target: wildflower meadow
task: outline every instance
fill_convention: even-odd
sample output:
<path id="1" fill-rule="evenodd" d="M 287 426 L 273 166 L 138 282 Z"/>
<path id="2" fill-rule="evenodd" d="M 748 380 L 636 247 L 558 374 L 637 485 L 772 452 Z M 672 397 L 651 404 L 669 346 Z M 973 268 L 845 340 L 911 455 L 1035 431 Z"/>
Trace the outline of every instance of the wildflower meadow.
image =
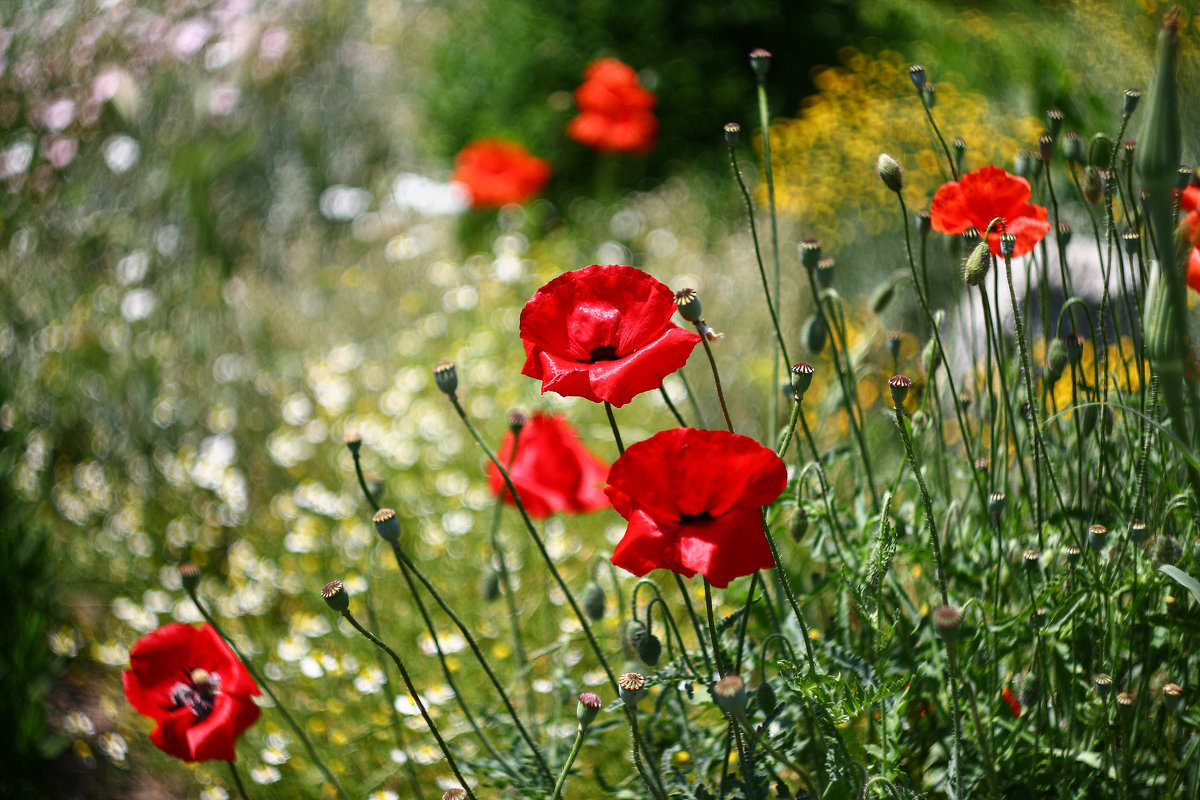
<path id="1" fill-rule="evenodd" d="M 1200 13 L 1188 3 L 1112 0 L 954 4 L 937 0 L 669 2 L 201 0 L 18 0 L 0 12 L 0 537 L 7 625 L 0 627 L 0 679 L 8 720 L 0 729 L 0 798 L 455 800 L 917 798 L 1200 798 L 1200 610 Z"/>

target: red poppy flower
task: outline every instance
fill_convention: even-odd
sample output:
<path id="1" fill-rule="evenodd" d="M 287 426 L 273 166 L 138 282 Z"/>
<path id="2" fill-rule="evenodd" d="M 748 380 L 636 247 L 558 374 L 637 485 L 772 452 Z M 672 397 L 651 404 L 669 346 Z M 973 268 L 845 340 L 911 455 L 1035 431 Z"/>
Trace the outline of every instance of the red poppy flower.
<path id="1" fill-rule="evenodd" d="M 521 373 L 542 381 L 542 390 L 622 406 L 639 393 L 660 387 L 665 376 L 682 367 L 701 337 L 669 321 L 676 307 L 672 290 L 647 273 L 633 267 L 617 265 L 594 265 L 562 274 L 539 289 L 526 304 L 520 318 L 520 333 L 528 356 Z"/>
<path id="2" fill-rule="evenodd" d="M 1190 185 L 1184 189 L 1180 198 L 1181 209 L 1188 212 L 1181 224 L 1192 246 L 1188 265 L 1187 276 L 1188 285 L 1195 291 L 1200 292 L 1200 186 Z"/>
<path id="3" fill-rule="evenodd" d="M 659 567 L 690 577 L 699 572 L 717 587 L 725 587 L 732 579 L 774 566 L 762 521 L 761 507 L 774 501 L 783 491 L 787 483 L 786 467 L 776 454 L 748 437 L 717 430 L 675 428 L 630 446 L 611 468 L 606 491 L 616 509 L 630 524 L 610 559 L 616 565 L 640 577 Z"/>
<path id="4" fill-rule="evenodd" d="M 610 466 L 588 451 L 564 415 L 535 414 L 525 424 L 518 437 L 516 455 L 513 459 L 514 436 L 511 431 L 505 435 L 498 451 L 499 460 L 504 463 L 523 505 L 532 517 L 543 518 L 560 511 L 585 513 L 607 507 L 609 502 L 602 488 Z M 506 503 L 513 504 L 512 496 L 507 490 L 499 470 L 489 461 L 488 468 L 489 485 L 493 494 L 502 495 Z"/>
<path id="5" fill-rule="evenodd" d="M 616 59 L 607 58 L 594 61 L 585 69 L 584 82 L 575 91 L 575 101 L 581 112 L 567 124 L 567 134 L 573 140 L 603 152 L 630 152 L 645 156 L 653 147 L 657 134 L 658 122 L 652 110 L 656 103 L 656 96 L 642 86 L 636 72 L 631 67 Z"/>
<path id="6" fill-rule="evenodd" d="M 1002 691 L 1002 699 L 1006 704 L 1014 717 L 1021 717 L 1022 709 L 1021 703 L 1012 690 L 1011 687 L 1006 685 Z"/>
<path id="7" fill-rule="evenodd" d="M 931 222 L 934 229 L 947 234 L 959 234 L 972 226 L 983 232 L 995 217 L 1004 219 L 1007 231 L 1016 236 L 1013 257 L 1025 256 L 1046 234 L 1050 228 L 1045 207 L 1030 203 L 1031 191 L 1028 181 L 994 166 L 986 166 L 962 176 L 959 181 L 950 181 L 938 189 L 931 204 Z M 993 255 L 1001 255 L 999 244 L 1001 232 L 994 228 L 988 239 Z"/>
<path id="8" fill-rule="evenodd" d="M 164 752 L 188 762 L 208 760 L 235 761 L 235 742 L 238 736 L 259 718 L 260 710 L 250 697 L 261 693 L 246 668 L 212 627 L 206 624 L 198 628 L 180 623 L 171 623 L 142 637 L 130 651 L 130 669 L 122 673 L 125 696 L 137 711 L 157 722 L 150 740 Z"/>
<path id="9" fill-rule="evenodd" d="M 521 144 L 497 138 L 478 139 L 465 146 L 456 157 L 456 166 L 452 180 L 466 186 L 470 193 L 474 208 L 497 207 L 510 203 L 522 203 L 535 197 L 543 190 L 551 174 L 551 167 L 548 161 L 534 156 Z"/>

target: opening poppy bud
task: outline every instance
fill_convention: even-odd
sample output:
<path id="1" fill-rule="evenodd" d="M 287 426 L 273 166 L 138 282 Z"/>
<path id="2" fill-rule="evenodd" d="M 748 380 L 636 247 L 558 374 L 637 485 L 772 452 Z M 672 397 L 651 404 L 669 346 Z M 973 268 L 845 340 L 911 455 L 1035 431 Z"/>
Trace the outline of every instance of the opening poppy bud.
<path id="1" fill-rule="evenodd" d="M 1129 537 L 1132 542 L 1136 544 L 1140 544 L 1146 540 L 1148 536 L 1148 529 L 1146 523 L 1141 520 L 1136 520 L 1131 523 L 1130 528 Z"/>
<path id="2" fill-rule="evenodd" d="M 1082 334 L 1076 333 L 1067 335 L 1063 340 L 1065 344 L 1067 353 L 1071 364 L 1079 365 L 1081 361 L 1084 349 L 1085 338 Z"/>
<path id="3" fill-rule="evenodd" d="M 343 441 L 354 457 L 358 455 L 363 441 L 361 433 L 358 429 L 352 428 L 345 430 L 343 437 Z"/>
<path id="4" fill-rule="evenodd" d="M 1082 193 L 1086 202 L 1094 205 L 1099 203 L 1103 199 L 1104 187 L 1104 181 L 1098 169 L 1092 166 L 1088 166 L 1084 171 L 1082 185 Z"/>
<path id="5" fill-rule="evenodd" d="M 932 229 L 932 223 L 931 212 L 927 209 L 917 210 L 914 216 L 918 235 L 923 238 L 928 236 Z"/>
<path id="6" fill-rule="evenodd" d="M 777 706 L 777 697 L 774 689 L 769 681 L 764 680 L 757 688 L 755 692 L 755 701 L 757 706 L 765 715 L 769 716 L 773 713 Z"/>
<path id="7" fill-rule="evenodd" d="M 1107 527 L 1101 524 L 1094 524 L 1088 527 L 1088 544 L 1094 552 L 1099 553 L 1102 551 L 1107 541 L 1109 532 Z"/>
<path id="8" fill-rule="evenodd" d="M 520 433 L 528 422 L 528 416 L 522 410 L 514 409 L 509 411 L 506 417 L 506 421 L 509 428 L 515 435 Z"/>
<path id="9" fill-rule="evenodd" d="M 813 366 L 806 362 L 800 362 L 790 367 L 790 372 L 792 377 L 793 395 L 798 402 L 810 387 L 815 370 Z"/>
<path id="10" fill-rule="evenodd" d="M 926 72 L 924 66 L 917 64 L 909 66 L 908 71 L 910 79 L 918 92 L 922 92 L 926 83 Z"/>
<path id="11" fill-rule="evenodd" d="M 500 598 L 500 576 L 497 570 L 490 567 L 483 572 L 480 583 L 479 589 L 481 598 L 486 602 L 493 602 Z"/>
<path id="12" fill-rule="evenodd" d="M 1175 683 L 1167 683 L 1162 687 L 1162 691 L 1164 707 L 1169 711 L 1175 711 L 1181 703 L 1183 698 L 1183 691 L 1182 687 Z"/>
<path id="13" fill-rule="evenodd" d="M 1123 116 L 1127 118 L 1133 114 L 1137 107 L 1142 96 L 1142 92 L 1140 88 L 1132 87 L 1125 90 L 1123 94 Z"/>
<path id="14" fill-rule="evenodd" d="M 821 289 L 829 288 L 832 284 L 834 275 L 835 261 L 833 257 L 829 256 L 820 258 L 815 271 L 816 282 Z"/>
<path id="15" fill-rule="evenodd" d="M 1082 550 L 1076 545 L 1070 544 L 1065 547 L 1065 556 L 1068 566 L 1073 567 L 1078 564 L 1082 556 Z"/>
<path id="16" fill-rule="evenodd" d="M 751 68 L 754 72 L 756 77 L 760 82 L 764 80 L 769 71 L 772 54 L 767 50 L 760 48 L 756 48 L 750 52 L 749 56 Z"/>
<path id="17" fill-rule="evenodd" d="M 1023 554 L 1022 561 L 1025 571 L 1031 573 L 1036 573 L 1040 566 L 1040 555 L 1038 551 L 1033 549 L 1026 549 Z"/>
<path id="18" fill-rule="evenodd" d="M 1078 164 L 1084 163 L 1085 155 L 1082 140 L 1077 131 L 1070 130 L 1063 136 L 1063 153 L 1066 160 Z"/>
<path id="19" fill-rule="evenodd" d="M 894 359 L 898 358 L 902 342 L 902 334 L 898 331 L 891 331 L 888 336 L 886 343 L 886 347 L 889 353 Z"/>
<path id="20" fill-rule="evenodd" d="M 1041 687 L 1040 682 L 1036 676 L 1031 674 L 1025 674 L 1021 680 L 1017 696 L 1023 707 L 1031 707 L 1037 702 L 1041 695 Z"/>
<path id="21" fill-rule="evenodd" d="M 991 263 L 991 253 L 989 243 L 985 240 L 981 240 L 970 252 L 963 265 L 962 276 L 965 283 L 971 287 L 978 287 L 985 279 L 989 271 Z"/>
<path id="22" fill-rule="evenodd" d="M 1042 162 L 1047 163 L 1052 159 L 1054 153 L 1055 137 L 1049 132 L 1043 132 L 1038 139 L 1038 155 Z"/>
<path id="23" fill-rule="evenodd" d="M 813 354 L 819 354 L 823 349 L 827 341 L 828 335 L 828 331 L 824 320 L 819 316 L 814 315 L 808 318 L 805 324 L 803 337 L 806 348 Z"/>
<path id="24" fill-rule="evenodd" d="M 738 146 L 740 139 L 740 125 L 735 122 L 731 122 L 724 125 L 723 131 L 726 144 L 729 149 L 734 149 Z"/>
<path id="25" fill-rule="evenodd" d="M 1068 366 L 1070 360 L 1065 342 L 1060 338 L 1054 338 L 1050 343 L 1047 349 L 1047 364 L 1060 373 Z"/>
<path id="26" fill-rule="evenodd" d="M 926 82 L 921 92 L 922 101 L 926 107 L 931 109 L 935 106 L 936 96 L 935 85 L 931 82 Z"/>
<path id="27" fill-rule="evenodd" d="M 1134 710 L 1135 700 L 1134 696 L 1128 692 L 1119 692 L 1116 697 L 1117 704 L 1122 713 L 1130 714 Z"/>
<path id="28" fill-rule="evenodd" d="M 602 707 L 603 703 L 600 697 L 594 693 L 583 693 L 578 696 L 577 711 L 577 718 L 580 730 L 585 731 L 595 719 Z"/>
<path id="29" fill-rule="evenodd" d="M 954 606 L 945 605 L 937 608 L 932 612 L 932 619 L 935 629 L 939 636 L 948 641 L 953 641 L 958 638 L 964 617 L 963 612 Z"/>
<path id="30" fill-rule="evenodd" d="M 393 509 L 387 508 L 380 508 L 373 516 L 373 522 L 378 533 L 383 540 L 390 543 L 395 543 L 399 541 L 401 530 L 397 514 Z"/>
<path id="31" fill-rule="evenodd" d="M 994 491 L 989 495 L 988 504 L 988 509 L 990 514 L 994 516 L 1000 515 L 1004 510 L 1006 503 L 1006 496 L 1004 492 L 998 491 Z"/>
<path id="32" fill-rule="evenodd" d="M 646 679 L 641 673 L 632 672 L 620 675 L 617 680 L 620 699 L 629 707 L 635 706 L 646 695 Z"/>
<path id="33" fill-rule="evenodd" d="M 717 682 L 713 688 L 712 695 L 715 702 L 724 712 L 734 716 L 739 716 L 744 713 L 747 703 L 746 689 L 744 680 L 738 675 L 727 675 Z"/>
<path id="34" fill-rule="evenodd" d="M 820 241 L 814 238 L 806 238 L 799 243 L 798 248 L 799 255 L 801 262 L 805 269 L 812 271 L 816 269 L 821 259 L 822 245 Z"/>
<path id="35" fill-rule="evenodd" d="M 913 382 L 907 377 L 903 375 L 895 375 L 888 380 L 888 384 L 894 407 L 898 408 L 902 408 L 905 399 Z"/>
<path id="36" fill-rule="evenodd" d="M 1093 681 L 1094 688 L 1098 696 L 1102 699 L 1107 698 L 1111 692 L 1112 684 L 1112 680 L 1111 676 L 1105 673 L 1101 673 L 1094 676 Z"/>
<path id="37" fill-rule="evenodd" d="M 1176 182 L 1175 187 L 1178 191 L 1182 191 L 1188 187 L 1194 174 L 1191 166 L 1187 165 L 1181 165 L 1178 169 L 1176 175 Z"/>
<path id="38" fill-rule="evenodd" d="M 346 611 L 349 607 L 349 596 L 346 592 L 342 582 L 337 579 L 326 584 L 323 588 L 321 592 L 322 597 L 330 608 L 340 613 Z"/>
<path id="39" fill-rule="evenodd" d="M 582 602 L 583 608 L 588 617 L 594 621 L 599 621 L 604 617 L 606 600 L 605 593 L 602 587 L 596 581 L 591 581 L 586 586 L 582 596 Z"/>
<path id="40" fill-rule="evenodd" d="M 434 381 L 438 389 L 452 399 L 456 398 L 456 391 L 458 387 L 458 378 L 455 363 L 448 361 L 441 361 L 433 369 Z"/>
<path id="41" fill-rule="evenodd" d="M 1052 108 L 1047 111 L 1048 131 L 1052 137 L 1057 138 L 1061 130 L 1065 115 L 1061 109 L 1057 108 Z"/>
<path id="42" fill-rule="evenodd" d="M 888 154 L 884 153 L 878 157 L 875 168 L 879 177 L 886 187 L 897 194 L 904 188 L 904 177 L 903 170 L 898 161 Z"/>
<path id="43" fill-rule="evenodd" d="M 201 573 L 200 568 L 195 564 L 191 562 L 183 562 L 178 568 L 179 574 L 183 588 L 190 594 L 196 590 L 200 579 Z"/>
<path id="44" fill-rule="evenodd" d="M 652 668 L 657 665 L 662 649 L 661 641 L 640 621 L 634 621 L 629 624 L 627 631 L 627 638 L 631 648 L 642 662 Z"/>
<path id="45" fill-rule="evenodd" d="M 790 521 L 789 528 L 789 532 L 791 537 L 794 542 L 799 542 L 808 530 L 810 522 L 810 516 L 806 507 L 801 503 L 797 507 Z"/>
<path id="46" fill-rule="evenodd" d="M 455 788 L 448 789 L 442 796 L 441 800 L 466 800 L 469 796 L 465 789 L 458 787 L 453 787 Z"/>
<path id="47" fill-rule="evenodd" d="M 674 297 L 677 308 L 682 318 L 688 322 L 697 323 L 701 322 L 702 318 L 702 306 L 697 293 L 694 289 L 688 288 L 684 288 L 675 293 Z"/>

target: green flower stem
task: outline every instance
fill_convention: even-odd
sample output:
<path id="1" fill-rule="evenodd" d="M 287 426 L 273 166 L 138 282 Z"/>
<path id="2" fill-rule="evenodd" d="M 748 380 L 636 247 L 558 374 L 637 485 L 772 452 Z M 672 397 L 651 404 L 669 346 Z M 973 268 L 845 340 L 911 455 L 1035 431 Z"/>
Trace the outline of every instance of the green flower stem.
<path id="1" fill-rule="evenodd" d="M 1013 443 L 1019 475 L 1026 496 L 1032 495 L 1031 487 L 1021 443 L 1015 427 L 1016 416 L 1007 381 L 1008 367 L 1003 354 L 1003 345 L 998 332 L 998 326 L 992 315 L 992 310 L 985 285 L 981 284 L 980 289 L 985 321 L 990 343 L 994 338 L 997 357 L 997 364 L 1001 378 L 999 382 L 1001 401 L 1007 423 L 1006 427 Z M 991 374 L 989 370 L 989 391 L 991 391 Z M 995 402 L 993 397 L 993 408 Z"/>
<path id="2" fill-rule="evenodd" d="M 614 415 L 611 404 L 606 400 L 604 403 L 606 414 L 612 430 L 619 454 L 624 455 L 625 449 Z"/>
<path id="3" fill-rule="evenodd" d="M 636 707 L 625 705 L 626 716 L 630 725 L 631 735 L 631 754 L 635 767 L 643 781 L 656 800 L 669 800 L 662 788 L 656 771 L 648 771 L 641 756 L 642 740 L 638 725 Z"/>
<path id="4" fill-rule="evenodd" d="M 378 512 L 380 507 L 371 492 L 367 484 L 361 464 L 360 455 L 358 451 L 351 451 L 357 480 L 360 487 L 373 512 Z"/>
<path id="5" fill-rule="evenodd" d="M 959 176 L 956 163 L 937 124 L 934 119 L 930 105 L 925 99 L 924 93 L 918 90 L 918 96 L 927 120 L 936 137 L 940 143 L 948 163 L 952 176 L 955 181 L 959 180 Z"/>
<path id="6" fill-rule="evenodd" d="M 396 665 L 408 691 L 446 759 L 460 785 L 471 800 L 476 800 L 470 785 L 462 774 L 451 751 L 428 712 L 399 655 L 385 643 L 361 625 L 354 617 L 348 608 L 340 613 L 354 628 L 377 647 L 386 652 Z"/>
<path id="7" fill-rule="evenodd" d="M 759 120 L 762 138 L 764 170 L 767 186 L 769 216 L 771 223 L 771 233 L 773 264 L 773 295 L 777 305 L 781 299 L 781 277 L 775 192 L 770 145 L 769 118 L 768 101 L 765 82 L 765 74 L 756 74 Z M 777 423 L 780 379 L 779 368 L 779 356 L 783 356 L 786 370 L 788 363 L 786 353 L 780 334 L 778 342 L 780 349 L 773 357 L 772 388 L 772 409 L 771 430 Z M 778 323 L 773 312 L 772 316 L 778 335 Z M 770 303 L 771 296 L 767 295 Z"/>
<path id="8" fill-rule="evenodd" d="M 733 432 L 734 430 L 726 404 L 717 366 L 708 341 L 701 327 L 701 323 L 697 322 L 695 326 L 699 335 L 710 364 L 721 408 L 728 431 Z M 610 416 L 611 421 L 611 411 Z"/>
<path id="9" fill-rule="evenodd" d="M 461 634 L 485 672 L 522 737 L 530 749 L 547 784 L 554 778 L 535 741 L 523 724 L 503 685 L 498 679 L 469 629 L 440 595 L 432 584 L 418 568 L 397 543 L 392 543 L 392 550 L 408 584 L 413 597 L 417 600 L 419 608 L 424 612 L 424 608 L 420 601 L 416 588 L 412 583 L 411 576 L 415 575 L 425 589 L 438 605 L 450 618 Z M 437 641 L 437 633 L 425 614 L 432 637 Z M 449 680 L 449 669 L 445 670 Z"/>
<path id="10" fill-rule="evenodd" d="M 531 683 L 528 679 L 530 666 L 524 645 L 511 575 L 498 535 L 504 495 L 502 494 L 496 498 L 490 533 L 491 542 L 497 561 L 498 569 L 509 617 L 516 663 L 518 681 L 524 688 L 526 710 L 532 713 L 535 706 Z M 509 458 L 509 466 L 514 461 L 520 442 L 520 428 L 514 428 L 513 448 Z"/>
<path id="11" fill-rule="evenodd" d="M 718 672 L 718 676 L 722 677 L 728 674 L 728 660 L 721 645 L 719 636 L 716 626 L 712 600 L 711 585 L 708 579 L 704 577 L 703 581 L 708 628 Z"/>
<path id="12" fill-rule="evenodd" d="M 652 609 L 656 604 L 661 608 L 664 622 L 668 630 L 666 641 L 668 658 L 672 657 L 673 648 L 670 635 L 673 631 L 681 656 L 689 672 L 699 680 L 703 680 L 703 674 L 697 670 L 688 654 L 677 623 L 670 612 L 669 607 L 657 586 L 647 579 L 643 578 L 654 591 L 656 596 L 647 603 L 645 613 L 645 624 L 648 631 L 652 631 Z M 633 615 L 636 621 L 636 608 Z"/>
<path id="13" fill-rule="evenodd" d="M 894 408 L 896 423 L 901 435 L 910 469 L 918 482 L 926 519 L 926 525 L 935 562 L 936 576 L 941 604 L 949 605 L 947 584 L 940 544 L 940 537 L 931 497 L 924 479 L 919 461 L 909 434 L 902 406 L 897 404 Z"/>
<path id="14" fill-rule="evenodd" d="M 678 423 L 680 427 L 688 427 L 688 426 L 670 398 L 669 394 L 664 385 L 660 385 L 659 391 L 664 401 Z"/>
<path id="15" fill-rule="evenodd" d="M 996 774 L 990 739 L 982 724 L 976 696 L 970 684 L 964 679 L 959 665 L 956 642 L 947 641 L 946 646 L 952 687 L 962 686 L 966 691 L 975 731 L 990 791 L 995 800 L 1002 800 L 1003 796 Z"/>
<path id="16" fill-rule="evenodd" d="M 806 650 L 806 656 L 809 663 L 811 676 L 814 680 L 820 674 L 808 627 L 786 572 L 782 565 L 778 547 L 766 523 L 766 511 L 764 508 L 762 513 L 764 532 L 774 561 L 776 573 L 780 580 L 781 587 L 796 618 Z"/>
<path id="17" fill-rule="evenodd" d="M 597 659 L 607 676 L 614 692 L 619 688 L 614 674 L 595 636 L 587 616 L 580 607 L 576 599 L 553 562 L 538 531 L 523 504 L 508 472 L 482 438 L 462 407 L 456 396 L 452 395 L 448 397 L 456 412 L 476 442 L 481 448 L 491 463 L 496 466 L 513 498 L 525 525 L 539 552 L 557 584 L 564 594 L 582 628 Z"/>
<path id="18" fill-rule="evenodd" d="M 404 738 L 400 714 L 396 707 L 396 697 L 388 675 L 388 665 L 381 650 L 375 649 L 375 654 L 380 671 L 386 677 L 381 686 L 389 711 L 389 717 L 398 748 L 405 756 L 405 770 L 410 789 L 417 800 L 423 800 L 424 794 Z M 372 628 L 379 629 L 374 609 L 370 601 L 370 593 L 365 593 L 364 598 L 364 605 L 367 611 L 368 622 Z"/>
<path id="19" fill-rule="evenodd" d="M 816 790 L 811 777 L 806 770 L 776 748 L 756 730 L 743 715 L 734 715 L 734 720 L 758 747 L 762 748 L 777 761 L 793 771 L 800 777 L 809 796 L 816 797 L 821 795 Z"/>
<path id="20" fill-rule="evenodd" d="M 561 796 L 561 792 L 568 774 L 582 747 L 586 731 L 582 726 L 578 726 L 577 733 L 572 748 L 560 772 L 551 796 L 551 800 L 557 800 Z"/>
<path id="21" fill-rule="evenodd" d="M 280 711 L 288 725 L 300 740 L 310 758 L 336 791 L 340 800 L 350 800 L 340 783 L 320 757 L 308 736 L 280 701 L 262 675 L 223 631 L 195 594 L 194 589 L 184 588 L 206 622 L 212 626 L 242 663 L 257 683 Z"/>
<path id="22" fill-rule="evenodd" d="M 237 790 L 238 796 L 243 800 L 248 800 L 248 796 L 234 761 L 226 761 L 232 780 Z"/>
<path id="23" fill-rule="evenodd" d="M 697 639 L 701 649 L 706 668 L 711 677 L 714 669 L 714 663 L 709 654 L 705 641 L 704 629 L 695 610 L 686 584 L 678 573 L 673 573 L 678 587 L 683 598 L 686 609 L 692 622 Z"/>
<path id="24" fill-rule="evenodd" d="M 692 389 L 682 368 L 676 372 L 684 386 L 690 406 L 697 422 L 698 427 L 703 429 L 707 427 L 704 416 L 696 399 L 696 396 Z"/>

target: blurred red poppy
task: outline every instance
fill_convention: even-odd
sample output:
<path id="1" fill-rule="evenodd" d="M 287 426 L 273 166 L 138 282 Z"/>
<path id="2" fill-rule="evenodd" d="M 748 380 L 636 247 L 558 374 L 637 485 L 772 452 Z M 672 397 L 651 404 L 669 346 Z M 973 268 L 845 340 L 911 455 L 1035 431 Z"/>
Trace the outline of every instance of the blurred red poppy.
<path id="1" fill-rule="evenodd" d="M 206 624 L 198 628 L 180 623 L 171 623 L 142 637 L 130 651 L 130 669 L 122 673 L 125 696 L 137 711 L 157 722 L 150 740 L 164 752 L 188 762 L 211 760 L 235 761 L 236 738 L 259 718 L 260 710 L 250 697 L 260 694 L 260 690 L 242 663 L 212 627 Z"/>
<path id="2" fill-rule="evenodd" d="M 640 577 L 659 567 L 690 577 L 700 572 L 716 587 L 726 587 L 731 580 L 774 565 L 762 522 L 761 507 L 774 501 L 783 491 L 787 483 L 786 467 L 776 454 L 748 437 L 717 430 L 675 428 L 630 446 L 611 468 L 606 491 L 616 509 L 630 524 L 610 559 L 616 565 Z"/>
<path id="3" fill-rule="evenodd" d="M 947 234 L 960 234 L 970 227 L 975 227 L 982 233 L 994 218 L 1002 218 L 1008 231 L 1016 236 L 1013 257 L 1025 256 L 1050 230 L 1046 208 L 1030 202 L 1031 190 L 1028 181 L 994 166 L 986 166 L 962 176 L 960 180 L 947 182 L 936 192 L 931 205 L 931 221 L 934 229 Z M 1002 231 L 995 227 L 988 237 L 992 255 L 1001 255 L 999 244 Z"/>
<path id="4" fill-rule="evenodd" d="M 635 71 L 628 65 L 616 59 L 604 58 L 592 62 L 584 72 L 584 82 L 575 91 L 575 101 L 581 113 L 567 124 L 567 134 L 573 140 L 603 152 L 632 153 L 645 156 L 654 147 L 659 123 L 652 110 L 656 103 L 655 95 L 643 87 Z"/>
<path id="5" fill-rule="evenodd" d="M 521 373 L 542 381 L 542 390 L 622 406 L 639 393 L 660 387 L 665 376 L 682 367 L 701 337 L 678 326 L 669 320 L 676 308 L 672 291 L 651 275 L 633 267 L 617 265 L 594 265 L 560 275 L 539 289 L 527 303 L 521 313 L 520 332 L 528 356 Z"/>
<path id="6" fill-rule="evenodd" d="M 1191 245 L 1187 274 L 1188 285 L 1193 289 L 1200 292 L 1200 186 L 1190 185 L 1184 189 L 1180 198 L 1180 205 L 1182 209 L 1188 212 L 1181 224 Z"/>
<path id="7" fill-rule="evenodd" d="M 534 156 L 521 144 L 497 138 L 487 138 L 474 141 L 465 146 L 456 157 L 456 168 L 451 179 L 467 187 L 471 196 L 472 205 L 477 208 L 497 207 L 510 203 L 522 203 L 535 197 L 543 190 L 551 175 L 551 167 L 548 161 Z"/>
<path id="8" fill-rule="evenodd" d="M 1012 687 L 1006 685 L 1002 691 L 1002 699 L 1006 704 L 1014 717 L 1021 717 L 1022 709 L 1021 703 L 1011 688 Z"/>
<path id="9" fill-rule="evenodd" d="M 497 456 L 506 468 L 522 503 L 531 517 L 544 518 L 556 512 L 589 512 L 610 506 L 603 489 L 609 466 L 586 448 L 565 416 L 539 413 L 531 415 L 516 438 L 510 430 L 501 442 Z M 493 494 L 502 495 L 506 503 L 513 504 L 512 494 L 507 491 L 499 470 L 489 461 L 488 468 L 489 485 Z M 514 439 L 517 444 L 515 459 L 513 455 Z"/>

